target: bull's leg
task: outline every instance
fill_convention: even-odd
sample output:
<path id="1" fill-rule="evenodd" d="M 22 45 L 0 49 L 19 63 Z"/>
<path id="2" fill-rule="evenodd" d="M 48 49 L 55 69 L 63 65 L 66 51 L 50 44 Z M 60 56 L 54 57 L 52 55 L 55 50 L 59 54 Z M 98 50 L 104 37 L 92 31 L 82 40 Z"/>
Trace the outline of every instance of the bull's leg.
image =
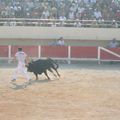
<path id="1" fill-rule="evenodd" d="M 60 77 L 60 74 L 58 72 L 56 68 L 55 70 L 56 72 L 59 77 Z"/>
<path id="2" fill-rule="evenodd" d="M 38 74 L 36 73 L 34 73 L 36 77 L 36 80 L 38 80 Z"/>
<path id="3" fill-rule="evenodd" d="M 49 75 L 48 77 L 47 71 L 44 71 L 44 73 L 47 77 L 49 81 L 50 80 Z"/>
<path id="4" fill-rule="evenodd" d="M 52 70 L 52 69 L 49 68 L 48 70 L 52 73 L 53 73 L 53 75 L 56 77 L 57 77 L 55 73 L 54 75 L 54 73 Z"/>
<path id="5" fill-rule="evenodd" d="M 56 72 L 59 77 L 60 77 L 60 75 L 55 67 L 52 67 Z"/>

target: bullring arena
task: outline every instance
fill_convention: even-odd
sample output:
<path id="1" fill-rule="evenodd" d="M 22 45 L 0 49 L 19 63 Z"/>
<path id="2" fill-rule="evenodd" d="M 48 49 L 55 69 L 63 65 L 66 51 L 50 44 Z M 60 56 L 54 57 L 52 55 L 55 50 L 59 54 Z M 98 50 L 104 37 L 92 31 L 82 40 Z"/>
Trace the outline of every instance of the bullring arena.
<path id="1" fill-rule="evenodd" d="M 24 87 L 26 80 L 21 76 L 15 83 L 11 83 L 11 77 L 14 70 L 14 66 L 10 65 L 4 65 L 9 67 L 5 67 L 1 66 L 0 73 L 0 117 L 1 120 L 119 120 L 120 118 L 120 95 L 119 97 L 120 91 L 120 64 L 116 63 L 111 65 L 106 63 L 99 65 L 96 63 L 90 62 L 80 62 L 80 63 L 68 65 L 69 64 L 60 64 L 60 68 L 58 70 L 61 75 L 59 79 L 54 77 L 53 75 L 49 73 L 51 80 L 47 80 L 44 74 L 40 75 L 38 81 L 35 81 L 35 76 L 32 74 L 30 74 L 32 78 L 31 84 Z"/>
<path id="2" fill-rule="evenodd" d="M 120 39 L 119 32 L 119 28 L 108 29 L 100 28 L 69 28 L 59 27 L 53 28 L 41 27 L 7 26 L 2 26 L 0 29 L 1 36 L 0 34 L 0 120 L 119 120 L 120 118 L 120 57 L 120 48 L 110 49 L 105 48 L 110 39 L 114 37 L 119 40 Z M 47 80 L 44 74 L 39 75 L 39 80 L 35 80 L 35 76 L 31 73 L 29 73 L 32 78 L 31 84 L 26 84 L 27 81 L 20 75 L 16 82 L 11 83 L 11 78 L 15 69 L 16 65 L 11 62 L 11 58 L 12 59 L 16 51 L 19 46 L 32 58 L 36 59 L 50 57 L 57 60 L 60 66 L 58 70 L 61 76 L 60 78 L 56 78 L 50 73 L 51 80 Z M 49 42 L 60 37 L 61 35 L 65 41 L 65 46 L 48 46 Z M 113 64 L 110 63 L 113 61 Z"/>

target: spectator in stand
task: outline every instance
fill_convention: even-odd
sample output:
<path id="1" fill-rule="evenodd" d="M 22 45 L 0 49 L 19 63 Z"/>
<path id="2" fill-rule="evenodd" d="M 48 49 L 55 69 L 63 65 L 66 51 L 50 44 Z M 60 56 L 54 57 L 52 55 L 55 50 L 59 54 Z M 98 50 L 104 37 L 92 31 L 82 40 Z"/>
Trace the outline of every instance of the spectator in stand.
<path id="1" fill-rule="evenodd" d="M 111 42 L 108 44 L 108 48 L 115 48 L 119 47 L 119 44 L 117 40 L 115 39 L 117 38 L 113 38 Z M 116 63 L 114 61 L 110 61 L 110 64 Z"/>
<path id="2" fill-rule="evenodd" d="M 75 27 L 82 27 L 82 25 L 80 21 L 79 20 L 78 18 L 74 24 Z"/>
<path id="3" fill-rule="evenodd" d="M 115 19 L 118 21 L 120 21 L 120 10 L 117 10 L 115 15 Z"/>
<path id="4" fill-rule="evenodd" d="M 50 15 L 50 13 L 48 9 L 46 8 L 43 12 L 41 16 L 42 19 L 48 19 Z"/>
<path id="5" fill-rule="evenodd" d="M 73 11 L 72 11 L 70 11 L 68 17 L 68 19 L 74 20 L 74 16 L 75 18 L 74 13 Z"/>
<path id="6" fill-rule="evenodd" d="M 108 45 L 109 48 L 114 48 L 119 47 L 119 44 L 117 40 L 115 39 L 117 38 L 113 38 L 112 40 Z"/>
<path id="7" fill-rule="evenodd" d="M 60 38 L 49 43 L 49 45 L 56 46 L 56 45 L 61 46 L 65 45 L 63 38 L 64 37 L 60 37 Z"/>
<path id="8" fill-rule="evenodd" d="M 65 43 L 63 39 L 63 37 L 60 37 L 57 41 L 56 45 L 62 46 L 66 44 Z"/>
<path id="9" fill-rule="evenodd" d="M 58 18 L 62 21 L 66 20 L 66 17 L 63 15 L 62 15 Z"/>
<path id="10" fill-rule="evenodd" d="M 96 20 L 100 20 L 102 17 L 101 11 L 100 11 L 96 9 L 94 11 L 94 15 L 96 19 Z"/>
<path id="11" fill-rule="evenodd" d="M 120 7 L 120 0 L 0 0 L 0 17 L 3 18 L 31 18 L 50 19 L 66 19 L 74 20 L 78 19 L 80 20 L 84 19 L 87 20 L 91 20 L 93 16 L 95 16 L 97 20 L 102 18 L 105 20 L 120 20 L 120 11 L 119 13 Z M 99 11 L 94 11 L 95 9 Z M 67 18 L 64 18 L 65 17 Z"/>

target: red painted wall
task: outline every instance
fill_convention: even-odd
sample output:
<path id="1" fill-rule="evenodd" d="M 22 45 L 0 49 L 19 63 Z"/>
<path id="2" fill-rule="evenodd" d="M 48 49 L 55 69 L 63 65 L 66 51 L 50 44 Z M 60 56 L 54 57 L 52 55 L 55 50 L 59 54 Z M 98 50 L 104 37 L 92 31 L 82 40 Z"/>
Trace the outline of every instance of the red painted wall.
<path id="1" fill-rule="evenodd" d="M 8 46 L 0 46 L 0 57 L 8 57 Z"/>
<path id="2" fill-rule="evenodd" d="M 81 47 L 72 46 L 71 49 L 71 57 L 74 58 L 97 58 L 97 47 L 85 47 L 79 46 Z"/>
<path id="3" fill-rule="evenodd" d="M 68 47 L 66 46 L 41 46 L 41 56 L 44 57 L 58 57 L 63 58 L 68 57 Z"/>
<path id="4" fill-rule="evenodd" d="M 63 58 L 67 58 L 68 56 L 68 46 L 41 46 L 41 57 L 46 57 Z M 85 46 L 87 47 L 78 46 L 80 47 L 76 46 L 71 46 L 71 58 L 97 58 L 97 56 L 98 52 L 97 54 L 98 49 L 97 51 L 98 48 L 93 46 L 94 47 Z M 38 46 L 12 46 L 11 48 L 12 54 L 11 52 L 12 56 L 13 57 L 17 51 L 18 48 L 21 47 L 23 48 L 23 52 L 24 51 L 29 55 L 27 56 L 34 57 L 38 57 Z M 110 54 L 111 53 L 104 52 L 106 51 L 101 50 L 101 59 L 107 60 L 108 59 L 120 60 L 120 58 Z M 0 57 L 8 57 L 8 46 L 0 46 Z M 120 55 L 120 48 L 111 48 L 110 50 Z"/>
<path id="5" fill-rule="evenodd" d="M 102 50 L 101 51 L 101 59 L 106 59 L 104 60 L 109 59 L 120 60 L 120 58 L 115 56 L 116 55 L 113 55 Z M 112 48 L 108 49 L 118 54 L 119 56 L 120 54 L 120 48 Z"/>

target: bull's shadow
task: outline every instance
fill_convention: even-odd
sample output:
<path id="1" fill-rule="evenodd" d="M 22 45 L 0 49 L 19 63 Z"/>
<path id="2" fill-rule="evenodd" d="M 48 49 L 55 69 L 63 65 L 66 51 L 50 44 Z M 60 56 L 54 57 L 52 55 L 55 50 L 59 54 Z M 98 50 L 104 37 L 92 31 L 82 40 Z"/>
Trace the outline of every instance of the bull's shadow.
<path id="1" fill-rule="evenodd" d="M 14 82 L 12 82 L 10 83 L 14 86 L 11 87 L 9 87 L 15 90 L 18 90 L 27 88 L 27 87 L 36 83 L 43 83 L 50 82 L 52 80 L 45 79 L 43 80 L 31 80 L 30 82 L 26 82 L 22 84 L 18 84 Z"/>
<path id="2" fill-rule="evenodd" d="M 50 82 L 52 80 L 44 79 L 42 80 L 31 80 L 29 85 L 31 85 L 37 83 L 43 83 Z"/>
<path id="3" fill-rule="evenodd" d="M 15 90 L 25 89 L 27 87 L 25 83 L 21 84 L 19 84 L 12 82 L 11 85 L 12 83 L 12 87 L 9 87 Z"/>

